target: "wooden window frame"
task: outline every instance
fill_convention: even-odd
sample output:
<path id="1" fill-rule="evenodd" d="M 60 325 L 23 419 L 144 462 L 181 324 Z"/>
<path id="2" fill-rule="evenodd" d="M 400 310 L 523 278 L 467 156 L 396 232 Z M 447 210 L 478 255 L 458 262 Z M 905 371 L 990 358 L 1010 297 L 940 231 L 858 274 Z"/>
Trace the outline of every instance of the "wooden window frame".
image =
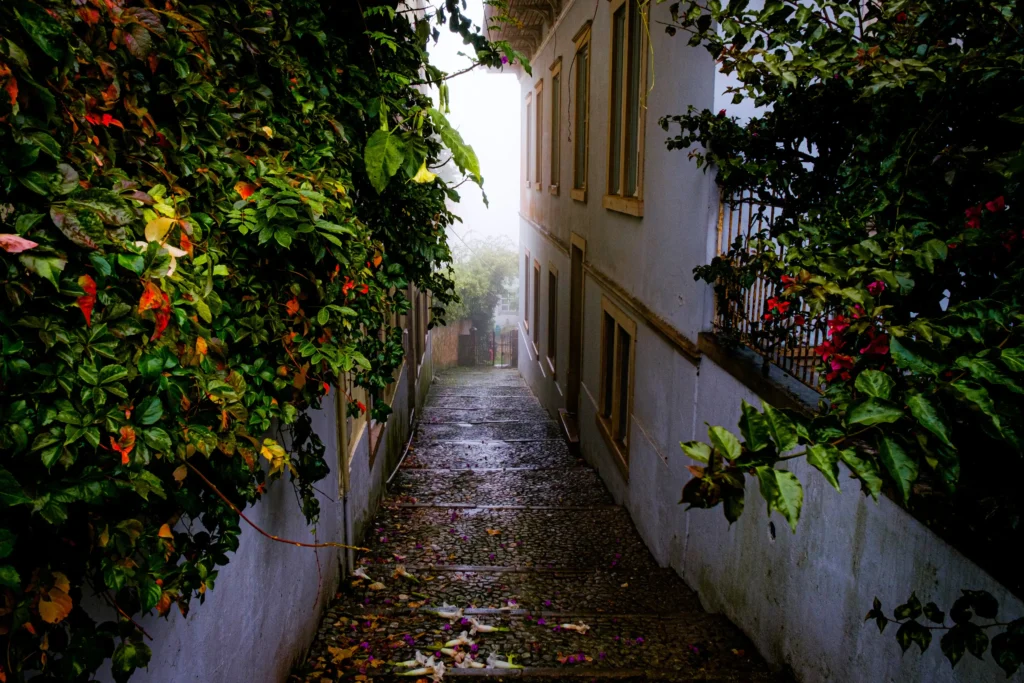
<path id="1" fill-rule="evenodd" d="M 531 338 L 534 354 L 539 359 L 539 341 L 540 317 L 541 265 L 540 261 L 535 259 L 533 263 L 533 299 L 532 303 L 533 309 L 533 326 Z"/>
<path id="2" fill-rule="evenodd" d="M 531 187 L 531 177 L 532 157 L 534 145 L 533 137 L 534 133 L 533 110 L 533 91 L 527 93 L 525 100 L 526 112 L 526 139 L 525 180 L 525 185 L 527 188 Z"/>
<path id="3" fill-rule="evenodd" d="M 543 180 L 543 154 L 544 146 L 543 142 L 544 120 L 544 100 L 543 96 L 544 84 L 544 80 L 540 79 L 534 87 L 534 104 L 535 128 L 534 133 L 535 137 L 534 144 L 535 149 L 534 180 L 534 186 L 537 191 L 541 191 L 544 185 Z"/>
<path id="4" fill-rule="evenodd" d="M 532 305 L 531 298 L 532 294 L 531 287 L 531 265 L 532 261 L 529 249 L 525 250 L 524 279 L 524 294 L 523 317 L 525 330 L 530 333 L 530 321 L 529 323 Z"/>
<path id="5" fill-rule="evenodd" d="M 560 190 L 560 169 L 561 163 L 560 144 L 561 140 L 560 111 L 562 104 L 561 92 L 562 88 L 561 69 L 562 60 L 560 55 L 550 67 L 551 92 L 550 97 L 550 121 L 549 170 L 549 193 L 558 197 Z"/>
<path id="6" fill-rule="evenodd" d="M 556 375 L 558 312 L 558 269 L 549 261 L 548 268 L 548 303 L 546 353 L 547 363 L 554 379 Z"/>
<path id="7" fill-rule="evenodd" d="M 639 94 L 637 130 L 637 183 L 635 196 L 624 196 L 628 165 L 626 155 L 630 111 L 628 103 L 631 68 L 631 44 L 632 22 L 637 20 L 639 13 L 646 11 L 646 7 L 637 8 L 637 0 L 610 0 L 609 9 L 612 19 L 619 9 L 625 6 L 625 18 L 621 90 L 619 94 L 621 122 L 619 140 L 613 140 L 612 111 L 615 98 L 614 93 L 609 92 L 608 124 L 608 149 L 606 163 L 606 184 L 602 202 L 603 208 L 638 217 L 643 217 L 644 154 L 648 39 L 644 30 L 640 31 L 639 66 L 637 73 L 639 80 Z M 619 180 L 616 193 L 609 192 L 613 144 L 619 150 Z M 610 35 L 609 68 L 609 89 L 615 81 L 614 66 L 614 51 L 615 37 L 613 28 Z"/>
<path id="8" fill-rule="evenodd" d="M 582 169 L 577 167 L 577 158 L 575 146 L 577 136 L 580 132 L 576 127 L 576 112 L 575 108 L 572 123 L 574 145 L 572 151 L 573 167 L 572 184 L 570 195 L 573 200 L 585 203 L 587 199 L 589 153 L 589 142 L 590 122 L 589 118 L 590 88 L 590 77 L 593 54 L 591 48 L 591 22 L 587 21 L 574 37 L 575 49 L 573 71 L 573 78 L 577 83 L 580 76 L 580 63 L 578 59 L 580 52 L 585 47 L 587 51 L 587 60 L 585 76 L 585 101 L 581 103 L 574 99 L 574 107 L 583 106 L 583 126 L 584 148 Z M 582 187 L 576 188 L 576 178 L 582 174 Z M 577 91 L 573 91 L 574 98 Z"/>
<path id="9" fill-rule="evenodd" d="M 616 463 L 624 477 L 628 479 L 629 466 L 630 424 L 635 376 L 635 361 L 637 341 L 637 327 L 635 322 L 607 297 L 603 294 L 601 304 L 601 344 L 599 365 L 601 381 L 598 408 L 596 418 L 598 429 L 614 456 Z M 631 339 L 628 359 L 625 418 L 626 422 L 624 426 L 620 424 L 621 404 L 624 395 L 621 386 L 621 371 L 619 346 L 620 330 L 625 331 Z M 612 337 L 612 386 L 607 386 L 607 374 L 606 361 L 608 356 L 605 313 L 610 317 L 614 326 Z M 610 391 L 611 395 L 610 416 L 602 413 Z M 621 430 L 625 437 L 620 441 L 614 436 Z"/>

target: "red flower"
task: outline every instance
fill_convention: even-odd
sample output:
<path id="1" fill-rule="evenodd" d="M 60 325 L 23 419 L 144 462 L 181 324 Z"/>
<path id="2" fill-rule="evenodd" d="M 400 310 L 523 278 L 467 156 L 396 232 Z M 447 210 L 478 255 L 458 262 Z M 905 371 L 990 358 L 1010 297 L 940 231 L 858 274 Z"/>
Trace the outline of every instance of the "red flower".
<path id="1" fill-rule="evenodd" d="M 780 314 L 785 314 L 792 302 L 779 299 L 778 297 L 772 297 L 767 300 L 767 303 L 769 311 L 776 311 Z"/>
<path id="2" fill-rule="evenodd" d="M 876 280 L 868 285 L 867 288 L 868 292 L 873 296 L 877 296 L 883 292 L 887 288 L 884 282 Z"/>
<path id="3" fill-rule="evenodd" d="M 324 391 L 325 395 L 329 395 L 330 389 L 330 385 L 326 382 L 322 382 L 322 384 Z"/>
<path id="4" fill-rule="evenodd" d="M 300 304 L 296 297 L 293 296 L 291 299 L 286 302 L 286 311 L 287 315 L 291 316 L 295 316 L 299 312 L 300 308 Z"/>
<path id="5" fill-rule="evenodd" d="M 347 277 L 346 277 L 343 283 L 342 290 L 343 295 L 347 296 L 351 290 L 355 288 L 355 284 L 354 281 Z"/>
<path id="6" fill-rule="evenodd" d="M 804 315 L 798 315 L 794 317 L 794 323 L 798 326 L 802 326 L 805 324 L 806 320 Z"/>
<path id="7" fill-rule="evenodd" d="M 896 22 L 901 23 L 905 22 L 906 21 L 908 17 L 906 13 L 901 11 L 895 17 Z"/>
<path id="8" fill-rule="evenodd" d="M 965 227 L 971 229 L 980 229 L 980 217 L 982 213 L 982 208 L 981 204 L 976 206 L 972 206 L 965 210 L 965 218 L 966 216 Z"/>
<path id="9" fill-rule="evenodd" d="M 156 132 L 156 145 L 162 148 L 167 148 L 172 147 L 170 143 L 162 132 Z"/>
<path id="10" fill-rule="evenodd" d="M 844 316 L 840 315 L 832 319 L 827 321 L 828 336 L 831 336 L 844 333 L 842 332 L 849 328 L 850 323 Z"/>
<path id="11" fill-rule="evenodd" d="M 773 320 L 773 317 L 771 313 L 766 313 L 762 316 L 764 320 L 769 321 Z"/>
<path id="12" fill-rule="evenodd" d="M 720 117 L 724 117 L 726 114 L 726 109 L 722 108 L 718 113 L 719 118 Z"/>
<path id="13" fill-rule="evenodd" d="M 364 295 L 368 294 L 369 290 L 369 288 L 367 284 L 362 284 L 356 289 L 359 293 Z"/>
<path id="14" fill-rule="evenodd" d="M 859 350 L 861 355 L 878 355 L 883 356 L 889 354 L 889 339 L 887 335 L 872 328 L 867 331 L 869 339 L 868 345 Z"/>
<path id="15" fill-rule="evenodd" d="M 366 406 L 361 401 L 357 401 L 357 406 L 361 414 L 366 412 Z"/>
<path id="16" fill-rule="evenodd" d="M 985 204 L 985 208 L 990 212 L 994 213 L 1003 210 L 1005 207 L 1005 200 L 1003 196 L 999 196 L 994 199 L 990 201 Z"/>
<path id="17" fill-rule="evenodd" d="M 86 319 L 87 326 L 91 326 L 91 317 L 97 298 L 97 289 L 95 281 L 88 275 L 83 275 L 78 278 L 78 283 L 85 293 L 85 295 L 77 298 L 77 304 Z"/>

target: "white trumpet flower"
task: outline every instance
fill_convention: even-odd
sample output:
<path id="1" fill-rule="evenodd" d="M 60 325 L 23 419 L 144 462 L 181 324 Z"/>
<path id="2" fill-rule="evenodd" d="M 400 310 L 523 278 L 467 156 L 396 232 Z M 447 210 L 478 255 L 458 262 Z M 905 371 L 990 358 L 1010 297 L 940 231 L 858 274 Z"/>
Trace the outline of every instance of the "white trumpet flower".
<path id="1" fill-rule="evenodd" d="M 395 569 L 393 573 L 393 578 L 397 578 L 401 577 L 410 580 L 414 582 L 419 583 L 419 579 L 415 576 L 407 571 L 403 565 L 398 565 Z"/>
<path id="2" fill-rule="evenodd" d="M 441 607 L 435 611 L 436 615 L 442 618 L 448 619 L 453 622 L 462 618 L 464 613 L 462 608 L 456 608 L 455 606 L 444 603 Z"/>
<path id="3" fill-rule="evenodd" d="M 473 645 L 474 641 L 468 635 L 467 631 L 462 631 L 459 636 L 445 643 L 445 647 L 464 646 L 468 647 Z"/>
<path id="4" fill-rule="evenodd" d="M 353 577 L 363 579 L 370 582 L 373 582 L 373 579 L 366 574 L 364 567 L 358 567 L 352 574 Z"/>
<path id="5" fill-rule="evenodd" d="M 480 623 L 475 617 L 469 617 L 469 620 L 472 625 L 470 632 L 471 636 L 480 633 L 487 633 L 504 631 L 508 631 L 509 628 L 492 626 Z"/>
<path id="6" fill-rule="evenodd" d="M 586 632 L 590 630 L 590 627 L 582 622 L 577 623 L 579 624 L 561 624 L 560 628 L 564 630 L 568 630 L 575 631 L 582 634 L 588 633 Z"/>
<path id="7" fill-rule="evenodd" d="M 500 660 L 496 654 L 492 652 L 488 657 L 486 661 L 488 668 L 511 669 L 522 669 L 522 666 L 513 664 L 511 660 L 512 656 L 508 654 L 508 661 Z"/>

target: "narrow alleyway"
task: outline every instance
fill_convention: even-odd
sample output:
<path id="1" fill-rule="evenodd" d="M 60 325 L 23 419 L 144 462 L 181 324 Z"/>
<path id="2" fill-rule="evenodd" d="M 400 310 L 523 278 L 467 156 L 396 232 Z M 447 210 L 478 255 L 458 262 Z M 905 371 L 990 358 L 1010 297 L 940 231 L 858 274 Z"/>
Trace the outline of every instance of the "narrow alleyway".
<path id="1" fill-rule="evenodd" d="M 444 662 L 446 680 L 472 673 L 501 679 L 572 680 L 697 680 L 776 681 L 746 638 L 724 618 L 703 612 L 697 599 L 672 570 L 659 568 L 634 528 L 626 510 L 616 506 L 594 470 L 571 456 L 555 424 L 515 370 L 457 369 L 437 376 L 421 418 L 417 437 L 365 542 L 371 549 L 356 560 L 369 578 L 347 581 L 325 618 L 306 663 L 296 671 L 293 681 L 381 680 L 416 669 L 392 664 L 413 659 L 416 651 Z M 521 670 L 455 668 L 455 661 L 464 652 L 484 664 L 492 653 L 526 667 Z M 503 630 L 470 635 L 475 644 L 441 651 L 446 642 L 473 628 L 473 620 Z M 462 610 L 450 620 L 435 613 Z M 431 679 L 429 674 L 414 674 L 404 680 Z M 395 572 L 401 566 L 413 579 Z"/>

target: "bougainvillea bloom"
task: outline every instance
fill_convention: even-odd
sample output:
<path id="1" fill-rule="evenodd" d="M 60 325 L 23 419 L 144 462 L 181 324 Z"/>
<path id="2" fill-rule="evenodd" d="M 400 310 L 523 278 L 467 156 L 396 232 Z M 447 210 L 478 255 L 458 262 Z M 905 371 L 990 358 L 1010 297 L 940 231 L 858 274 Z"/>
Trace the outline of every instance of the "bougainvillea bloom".
<path id="1" fill-rule="evenodd" d="M 850 323 L 844 316 L 840 315 L 827 321 L 828 335 L 831 336 L 844 333 L 842 332 L 849 328 Z"/>
<path id="2" fill-rule="evenodd" d="M 982 209 L 981 205 L 970 207 L 965 210 L 965 227 L 972 229 L 976 229 L 980 228 L 980 217 L 982 213 Z"/>
<path id="3" fill-rule="evenodd" d="M 864 347 L 859 350 L 862 355 L 885 355 L 889 353 L 889 339 L 887 335 L 870 328 L 867 332 L 869 339 L 869 343 Z"/>
<path id="4" fill-rule="evenodd" d="M 776 311 L 780 314 L 785 314 L 792 302 L 780 299 L 777 297 L 772 297 L 767 300 L 767 303 L 769 311 Z"/>
<path id="5" fill-rule="evenodd" d="M 1003 210 L 1005 207 L 1005 200 L 1003 196 L 999 196 L 994 199 L 990 201 L 985 204 L 985 208 L 990 212 L 994 213 Z"/>
<path id="6" fill-rule="evenodd" d="M 883 292 L 887 288 L 884 282 L 876 280 L 867 286 L 868 292 L 873 296 L 877 296 Z"/>
<path id="7" fill-rule="evenodd" d="M 88 275 L 83 275 L 78 278 L 78 283 L 85 293 L 83 296 L 77 298 L 77 304 L 86 319 L 87 326 L 91 326 L 91 317 L 97 298 L 97 289 L 96 284 L 92 277 Z"/>

